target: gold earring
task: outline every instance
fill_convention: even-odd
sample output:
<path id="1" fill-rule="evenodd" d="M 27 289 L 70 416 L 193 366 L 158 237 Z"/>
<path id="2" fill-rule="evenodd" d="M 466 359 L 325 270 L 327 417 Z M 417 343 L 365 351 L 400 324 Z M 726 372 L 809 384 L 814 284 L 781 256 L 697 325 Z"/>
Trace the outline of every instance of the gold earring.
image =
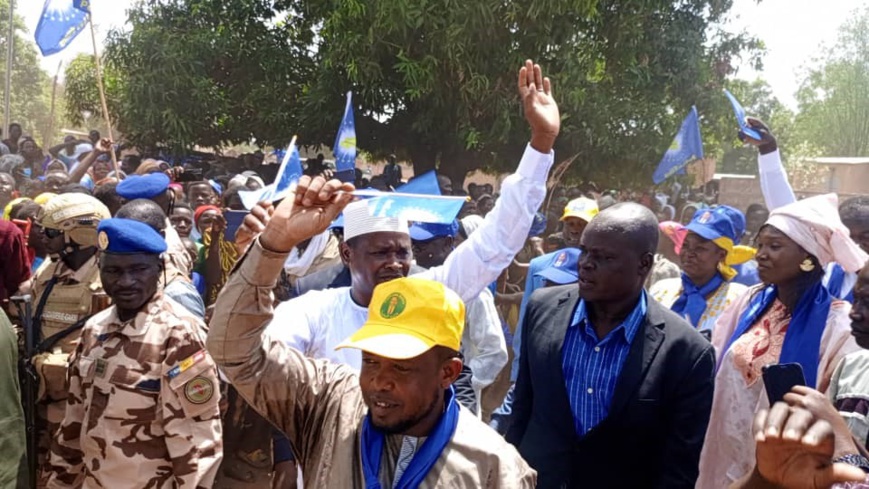
<path id="1" fill-rule="evenodd" d="M 813 269 L 814 271 L 815 266 L 810 258 L 806 258 L 799 266 L 800 270 L 807 273 L 812 271 Z"/>

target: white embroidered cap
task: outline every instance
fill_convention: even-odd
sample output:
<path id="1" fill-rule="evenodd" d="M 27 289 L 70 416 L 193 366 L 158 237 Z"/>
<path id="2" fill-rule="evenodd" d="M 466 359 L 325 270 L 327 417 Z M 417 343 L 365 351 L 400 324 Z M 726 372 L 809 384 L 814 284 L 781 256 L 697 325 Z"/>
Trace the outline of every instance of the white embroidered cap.
<path id="1" fill-rule="evenodd" d="M 343 211 L 344 219 L 344 240 L 347 241 L 358 236 L 379 232 L 392 232 L 405 234 L 409 234 L 409 229 L 407 221 L 395 218 L 377 217 L 372 217 L 368 209 L 368 204 L 366 200 L 361 200 L 348 204 Z"/>

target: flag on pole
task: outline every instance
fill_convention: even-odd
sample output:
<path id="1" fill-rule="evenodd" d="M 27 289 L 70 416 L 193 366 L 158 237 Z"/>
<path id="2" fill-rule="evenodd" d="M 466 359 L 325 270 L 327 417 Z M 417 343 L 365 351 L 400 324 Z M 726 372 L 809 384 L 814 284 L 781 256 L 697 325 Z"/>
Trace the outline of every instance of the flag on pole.
<path id="1" fill-rule="evenodd" d="M 728 90 L 724 89 L 724 92 L 731 104 L 735 115 L 737 119 L 738 125 L 742 133 L 751 138 L 757 140 L 761 140 L 761 135 L 754 129 L 749 126 L 746 117 L 746 112 L 739 102 Z"/>
<path id="2" fill-rule="evenodd" d="M 296 146 L 294 137 L 290 145 L 284 154 L 281 164 L 276 175 L 275 182 L 261 189 L 250 191 L 240 191 L 239 194 L 246 209 L 250 209 L 256 205 L 256 203 L 263 201 L 273 202 L 281 200 L 291 193 L 302 174 L 302 169 L 300 155 Z"/>
<path id="3" fill-rule="evenodd" d="M 35 40 L 43 56 L 48 56 L 59 52 L 66 48 L 85 27 L 89 10 L 89 0 L 45 0 L 43 11 L 35 31 Z"/>
<path id="4" fill-rule="evenodd" d="M 436 172 L 432 170 L 412 179 L 404 185 L 402 185 L 395 189 L 396 192 L 411 194 L 432 195 L 441 195 Z"/>
<path id="5" fill-rule="evenodd" d="M 692 106 L 691 110 L 684 120 L 670 147 L 665 153 L 653 175 L 654 184 L 659 184 L 674 174 L 683 173 L 686 165 L 696 160 L 704 157 L 698 114 L 696 108 Z"/>
<path id="6" fill-rule="evenodd" d="M 347 98 L 344 115 L 336 137 L 333 149 L 336 162 L 336 172 L 346 171 L 355 169 L 355 162 L 357 150 L 356 145 L 357 139 L 356 139 L 354 115 L 352 105 L 352 92 L 347 92 Z"/>
<path id="7" fill-rule="evenodd" d="M 427 223 L 450 224 L 455 220 L 467 199 L 463 197 L 406 194 L 386 192 L 377 197 L 368 200 L 368 211 L 374 217 L 391 217 L 410 221 Z M 361 195 L 358 190 L 354 195 Z"/>

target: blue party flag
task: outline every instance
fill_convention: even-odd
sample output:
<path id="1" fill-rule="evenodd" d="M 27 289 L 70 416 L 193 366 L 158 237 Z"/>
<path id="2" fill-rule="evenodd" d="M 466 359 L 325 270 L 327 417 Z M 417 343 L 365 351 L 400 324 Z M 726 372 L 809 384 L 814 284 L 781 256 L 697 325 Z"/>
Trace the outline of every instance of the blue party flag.
<path id="1" fill-rule="evenodd" d="M 338 131 L 333 149 L 336 162 L 336 172 L 346 171 L 355 169 L 355 162 L 357 150 L 354 115 L 352 105 L 352 92 L 347 92 L 347 100 L 344 115 Z"/>
<path id="2" fill-rule="evenodd" d="M 467 198 L 462 197 L 421 195 L 396 193 L 382 193 L 381 195 L 368 200 L 368 211 L 374 217 L 391 217 L 410 221 L 428 223 L 448 224 L 454 222 Z M 360 195 L 359 190 L 353 195 Z"/>
<path id="3" fill-rule="evenodd" d="M 749 126 L 746 117 L 746 112 L 739 102 L 728 90 L 724 89 L 725 94 L 731 103 L 735 115 L 741 132 L 751 138 L 759 141 L 762 137 L 757 131 Z"/>
<path id="4" fill-rule="evenodd" d="M 654 184 L 659 184 L 671 176 L 683 171 L 686 165 L 698 159 L 702 159 L 704 155 L 697 110 L 692 106 L 691 110 L 684 120 L 670 147 L 665 153 L 653 175 Z"/>
<path id="5" fill-rule="evenodd" d="M 432 170 L 412 179 L 405 184 L 395 189 L 396 192 L 412 194 L 431 195 L 441 195 L 440 188 L 438 184 L 436 171 Z"/>
<path id="6" fill-rule="evenodd" d="M 35 40 L 43 56 L 48 56 L 59 52 L 66 48 L 85 27 L 89 11 L 89 0 L 45 0 L 43 11 L 35 31 Z"/>
<path id="7" fill-rule="evenodd" d="M 246 209 L 250 209 L 259 202 L 264 201 L 273 202 L 281 200 L 291 193 L 302 174 L 302 169 L 300 155 L 296 146 L 295 137 L 284 154 L 275 179 L 275 182 L 261 189 L 253 191 L 240 191 L 239 194 Z"/>

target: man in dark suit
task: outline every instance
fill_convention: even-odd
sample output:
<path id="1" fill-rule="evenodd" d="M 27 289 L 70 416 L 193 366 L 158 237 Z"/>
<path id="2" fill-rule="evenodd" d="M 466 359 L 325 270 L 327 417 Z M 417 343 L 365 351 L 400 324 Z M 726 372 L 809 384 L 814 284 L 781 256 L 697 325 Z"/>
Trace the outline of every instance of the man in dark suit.
<path id="1" fill-rule="evenodd" d="M 657 221 L 650 210 L 637 204 L 625 203 L 607 208 L 591 221 L 580 240 L 579 284 L 542 289 L 531 298 L 524 322 L 521 357 L 515 395 L 513 424 L 506 437 L 539 474 L 539 488 L 693 488 L 712 403 L 715 360 L 713 347 L 684 320 L 648 297 L 642 287 L 652 266 L 658 239 Z"/>

